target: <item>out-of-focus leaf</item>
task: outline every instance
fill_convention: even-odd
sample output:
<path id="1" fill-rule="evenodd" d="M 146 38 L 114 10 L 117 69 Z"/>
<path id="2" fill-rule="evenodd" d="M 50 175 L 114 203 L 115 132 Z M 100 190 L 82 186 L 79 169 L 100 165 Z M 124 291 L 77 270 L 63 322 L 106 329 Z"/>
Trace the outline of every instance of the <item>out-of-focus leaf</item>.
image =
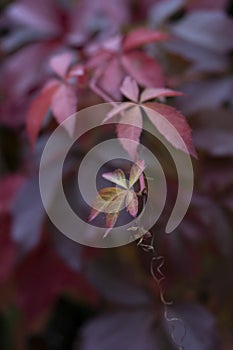
<path id="1" fill-rule="evenodd" d="M 178 148 L 187 153 L 187 151 L 196 158 L 196 153 L 193 145 L 190 128 L 183 115 L 178 111 L 172 107 L 159 103 L 146 103 L 145 105 L 146 107 L 145 112 L 148 116 L 152 123 L 165 138 L 169 142 L 176 148 Z M 180 145 L 179 142 L 177 144 L 177 138 L 176 134 L 172 131 L 167 130 L 167 125 L 163 123 L 163 118 L 167 119 L 177 131 L 184 142 L 187 148 L 187 149 Z"/>
<path id="2" fill-rule="evenodd" d="M 39 185 L 39 181 L 37 175 L 27 181 L 20 191 L 17 197 L 12 210 L 13 219 L 12 236 L 13 240 L 18 243 L 22 246 L 24 251 L 32 249 L 39 241 L 40 236 L 45 213 L 40 195 Z"/>
<path id="3" fill-rule="evenodd" d="M 224 130 L 213 130 L 209 129 L 205 129 L 195 130 L 193 134 L 194 142 L 195 146 L 199 149 L 204 151 L 211 155 L 221 157 L 233 156 L 233 133 L 232 131 Z"/>
<path id="4" fill-rule="evenodd" d="M 220 106 L 226 102 L 230 102 L 233 106 L 232 92 L 233 88 L 233 79 L 229 77 L 230 78 L 223 78 L 211 80 L 188 83 L 183 86 L 182 89 L 185 92 L 186 96 L 179 98 L 178 103 L 179 107 L 186 113 L 194 113 L 202 111 L 201 110 L 214 109 Z"/>
<path id="5" fill-rule="evenodd" d="M 130 100 L 137 103 L 138 102 L 139 94 L 139 88 L 136 82 L 136 81 L 129 77 L 126 77 L 124 80 L 122 85 L 120 89 L 121 93 Z"/>
<path id="6" fill-rule="evenodd" d="M 128 51 L 139 47 L 143 45 L 148 43 L 166 40 L 170 37 L 166 34 L 166 33 L 149 29 L 147 28 L 138 28 L 128 33 L 124 41 L 123 46 L 124 51 Z"/>
<path id="7" fill-rule="evenodd" d="M 40 131 L 41 125 L 50 107 L 53 95 L 57 90 L 59 86 L 59 82 L 53 81 L 52 82 L 46 85 L 39 95 L 35 100 L 33 100 L 28 113 L 26 124 L 28 134 L 30 141 L 32 147 L 34 147 L 39 131 Z"/>
<path id="8" fill-rule="evenodd" d="M 185 2 L 184 0 L 175 0 L 171 1 L 169 0 L 166 0 L 162 1 L 157 1 L 151 9 L 149 14 L 149 18 L 150 22 L 153 27 L 158 27 L 164 22 L 171 16 L 175 13 L 181 9 Z"/>
<path id="9" fill-rule="evenodd" d="M 73 57 L 72 53 L 70 52 L 66 52 L 52 57 L 50 61 L 50 66 L 55 73 L 59 76 L 63 78 L 65 77 L 69 67 L 72 61 Z"/>
<path id="10" fill-rule="evenodd" d="M 219 10 L 223 11 L 225 10 L 228 3 L 228 0 L 218 0 L 214 1 L 210 0 L 194 0 L 196 1 L 192 1 L 188 2 L 187 6 L 188 10 L 192 11 L 195 10 L 199 9 L 212 10 Z"/>
<path id="11" fill-rule="evenodd" d="M 22 260 L 17 269 L 16 274 L 17 303 L 25 313 L 27 321 L 31 321 L 35 318 L 41 315 L 53 306 L 59 295 L 62 291 L 70 289 L 74 290 L 81 296 L 93 301 L 96 299 L 96 294 L 84 278 L 83 276 L 73 271 L 67 266 L 64 263 L 52 249 L 52 248 L 42 242 L 36 249 L 32 251 Z"/>
<path id="12" fill-rule="evenodd" d="M 12 175 L 8 176 L 5 177 L 0 180 L 0 213 L 8 213 L 11 211 L 14 200 L 18 190 L 19 190 L 23 183 L 25 179 L 21 175 L 17 174 L 16 175 Z"/>
<path id="13" fill-rule="evenodd" d="M 60 124 L 70 116 L 76 112 L 77 111 L 77 107 L 78 99 L 75 90 L 70 86 L 62 83 L 54 94 L 52 98 L 51 105 L 51 109 L 58 123 Z M 68 131 L 72 132 L 72 129 Z"/>
<path id="14" fill-rule="evenodd" d="M 135 79 L 137 83 L 145 87 L 162 87 L 164 84 L 164 79 L 161 66 L 154 58 L 150 57 L 144 53 L 139 51 L 132 51 L 134 52 L 125 53 L 122 57 L 121 61 L 123 66 L 129 75 Z"/>
<path id="15" fill-rule="evenodd" d="M 37 30 L 41 32 L 45 32 L 48 34 L 56 34 L 60 33 L 59 13 L 55 2 L 51 0 L 43 0 L 39 2 L 35 1 L 27 0 L 21 0 L 9 6 L 6 13 L 7 17 L 15 23 L 29 27 Z"/>
<path id="16" fill-rule="evenodd" d="M 89 262 L 87 268 L 87 276 L 88 280 L 108 302 L 134 307 L 145 307 L 150 305 L 150 297 L 142 283 L 137 274 L 132 273 L 133 265 L 128 264 L 123 261 L 115 259 L 114 257 L 109 257 L 107 258 L 103 256 L 95 260 Z"/>
<path id="17" fill-rule="evenodd" d="M 219 343 L 219 339 L 217 334 L 215 321 L 213 316 L 204 308 L 197 304 L 188 303 L 175 306 L 171 309 L 170 315 L 177 318 L 182 319 L 186 328 L 186 335 L 183 342 L 184 349 L 195 350 L 207 350 L 218 349 L 220 345 Z M 182 325 L 178 322 L 175 323 L 176 327 L 175 330 L 174 335 L 177 340 L 181 339 L 184 333 L 184 329 Z M 166 324 L 167 332 L 169 332 L 168 325 L 170 324 Z"/>
<path id="18" fill-rule="evenodd" d="M 191 13 L 187 15 L 181 20 L 176 24 L 172 26 L 172 32 L 181 38 L 189 41 L 214 51 L 224 53 L 231 50 L 233 47 L 232 37 L 233 29 L 233 20 L 227 16 L 224 12 L 216 11 L 210 11 L 204 10 L 202 11 L 196 11 Z"/>

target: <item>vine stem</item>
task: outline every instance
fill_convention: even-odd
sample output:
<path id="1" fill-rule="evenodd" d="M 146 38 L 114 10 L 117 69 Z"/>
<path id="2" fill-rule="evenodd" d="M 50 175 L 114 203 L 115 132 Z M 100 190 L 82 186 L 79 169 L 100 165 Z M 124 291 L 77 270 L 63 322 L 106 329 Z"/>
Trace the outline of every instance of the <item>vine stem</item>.
<path id="1" fill-rule="evenodd" d="M 158 256 L 155 249 L 154 244 L 154 236 L 148 232 L 142 236 L 137 245 L 141 247 L 144 251 L 152 253 L 152 257 L 150 265 L 150 271 L 154 281 L 156 282 L 159 292 L 160 300 L 163 305 L 164 309 L 164 317 L 165 321 L 171 325 L 171 337 L 176 347 L 180 350 L 184 350 L 183 343 L 187 333 L 186 327 L 184 322 L 181 318 L 175 317 L 169 317 L 168 312 L 168 307 L 172 305 L 174 301 L 166 301 L 165 296 L 164 289 L 162 283 L 166 278 L 162 270 L 163 265 L 164 267 L 165 260 L 164 256 Z M 179 322 L 183 327 L 184 333 L 178 341 L 175 335 L 175 323 Z M 149 236 L 151 237 L 151 240 L 148 244 L 143 241 Z M 158 264 L 155 271 L 155 263 L 158 262 Z M 156 276 L 156 272 L 157 273 L 159 277 Z"/>

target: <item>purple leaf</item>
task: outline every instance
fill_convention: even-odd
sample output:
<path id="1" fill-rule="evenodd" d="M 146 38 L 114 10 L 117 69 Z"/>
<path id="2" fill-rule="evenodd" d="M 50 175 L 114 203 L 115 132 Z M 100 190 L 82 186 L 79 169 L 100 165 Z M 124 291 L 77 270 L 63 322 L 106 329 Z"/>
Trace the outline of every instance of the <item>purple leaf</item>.
<path id="1" fill-rule="evenodd" d="M 60 20 L 56 5 L 54 1 L 50 0 L 43 0 L 39 1 L 33 0 L 19 0 L 18 2 L 13 4 L 9 6 L 6 13 L 7 17 L 11 19 L 15 23 L 22 25 L 27 26 L 40 32 L 45 32 L 51 35 L 51 34 L 55 35 L 59 33 L 61 29 L 60 24 Z"/>
<path id="2" fill-rule="evenodd" d="M 196 11 L 191 13 L 187 15 L 180 21 L 176 24 L 172 26 L 172 30 L 174 34 L 184 39 L 192 42 L 213 51 L 218 52 L 224 53 L 230 51 L 233 47 L 232 35 L 233 31 L 233 20 L 224 13 L 219 11 L 211 11 L 208 10 L 204 11 Z"/>
<path id="3" fill-rule="evenodd" d="M 15 242 L 20 243 L 25 251 L 32 249 L 39 241 L 43 222 L 45 213 L 40 194 L 38 177 L 37 176 L 28 180 L 19 193 L 17 197 L 14 205 L 12 211 L 13 220 L 12 237 Z"/>

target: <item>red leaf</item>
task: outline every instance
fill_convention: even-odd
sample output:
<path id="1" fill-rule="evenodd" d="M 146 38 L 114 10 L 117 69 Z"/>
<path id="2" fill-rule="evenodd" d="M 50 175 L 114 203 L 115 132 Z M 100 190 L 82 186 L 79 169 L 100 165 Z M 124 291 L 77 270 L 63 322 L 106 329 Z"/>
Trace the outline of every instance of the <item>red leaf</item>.
<path id="1" fill-rule="evenodd" d="M 74 290 L 85 297 L 92 298 L 94 295 L 92 290 L 82 276 L 68 268 L 49 245 L 42 243 L 36 249 L 26 256 L 19 266 L 16 273 L 16 283 L 18 303 L 24 311 L 29 322 L 36 317 L 47 311 L 55 302 L 61 292 L 68 288 Z"/>
<path id="2" fill-rule="evenodd" d="M 164 88 L 146 88 L 142 93 L 140 97 L 140 102 L 145 102 L 145 101 L 161 97 L 178 96 L 180 96 L 184 94 L 181 92 L 176 91 Z"/>
<path id="3" fill-rule="evenodd" d="M 141 112 L 139 107 L 135 106 L 124 112 L 123 116 L 121 116 L 118 124 L 117 125 L 117 135 L 119 140 L 123 147 L 128 153 L 132 158 L 134 161 L 137 157 L 137 148 L 140 141 L 140 137 L 142 130 L 142 117 Z M 133 141 L 135 142 L 130 142 Z"/>
<path id="4" fill-rule="evenodd" d="M 71 86 L 64 84 L 60 84 L 60 86 L 57 90 L 52 99 L 51 105 L 51 109 L 57 122 L 60 124 L 70 116 L 76 112 L 77 110 L 77 104 L 78 100 L 76 94 L 74 90 Z M 72 132 L 72 129 L 67 131 Z"/>
<path id="5" fill-rule="evenodd" d="M 26 125 L 27 131 L 32 148 L 33 148 L 36 141 L 42 122 L 44 118 L 50 107 L 51 101 L 54 94 L 58 88 L 59 84 L 58 83 L 53 81 L 53 82 L 49 84 L 44 88 L 36 99 L 32 102 L 27 118 Z"/>
<path id="6" fill-rule="evenodd" d="M 120 87 L 122 83 L 122 81 L 125 75 L 118 59 L 114 57 L 109 62 L 105 68 L 101 77 L 98 82 L 98 86 L 105 92 L 115 100 L 113 101 L 120 101 L 121 99 Z"/>
<path id="7" fill-rule="evenodd" d="M 64 78 L 73 59 L 73 57 L 72 53 L 68 52 L 67 52 L 60 54 L 53 57 L 52 58 L 50 61 L 50 65 L 53 71 L 59 76 L 63 78 Z"/>
<path id="8" fill-rule="evenodd" d="M 121 93 L 130 100 L 136 102 L 138 102 L 139 94 L 139 89 L 137 84 L 135 80 L 129 77 L 126 77 L 124 80 L 122 85 L 120 89 Z"/>
<path id="9" fill-rule="evenodd" d="M 134 51 L 136 52 L 132 52 L 122 55 L 122 64 L 125 69 L 129 75 L 135 79 L 140 85 L 147 87 L 162 87 L 164 84 L 164 79 L 161 66 L 155 59 L 148 56 L 144 53 L 139 51 Z"/>
<path id="10" fill-rule="evenodd" d="M 123 44 L 123 50 L 126 51 L 134 49 L 139 47 L 142 45 L 147 44 L 153 42 L 166 40 L 170 37 L 165 33 L 145 28 L 139 28 L 130 32 L 126 37 Z"/>
<path id="11" fill-rule="evenodd" d="M 197 156 L 192 141 L 191 132 L 190 128 L 184 116 L 178 111 L 172 107 L 159 103 L 147 103 L 143 106 L 150 108 L 148 110 L 146 107 L 145 111 L 148 116 L 150 120 L 157 129 L 165 138 L 169 142 L 176 148 L 181 150 L 187 153 L 187 151 L 196 158 Z M 182 146 L 180 144 L 175 133 L 167 128 L 167 125 L 163 122 L 165 117 L 175 128 L 183 140 L 187 148 L 187 150 Z"/>

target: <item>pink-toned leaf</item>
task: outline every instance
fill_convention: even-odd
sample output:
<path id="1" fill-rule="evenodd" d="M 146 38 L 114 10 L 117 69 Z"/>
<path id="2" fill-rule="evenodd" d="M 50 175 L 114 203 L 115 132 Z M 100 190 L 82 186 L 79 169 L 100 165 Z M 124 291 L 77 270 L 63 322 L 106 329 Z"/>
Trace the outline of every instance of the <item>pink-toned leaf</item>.
<path id="1" fill-rule="evenodd" d="M 145 44 L 147 44 L 152 42 L 161 41 L 167 40 L 170 37 L 165 33 L 146 28 L 137 28 L 129 33 L 126 37 L 123 44 L 123 49 L 124 51 L 128 51 L 139 47 Z"/>
<path id="2" fill-rule="evenodd" d="M 183 95 L 183 93 L 181 92 L 176 91 L 164 88 L 146 88 L 142 93 L 140 97 L 140 102 L 142 102 L 142 103 L 149 100 L 162 97 L 179 96 Z"/>
<path id="3" fill-rule="evenodd" d="M 120 89 L 121 93 L 130 100 L 137 103 L 138 102 L 139 94 L 139 89 L 137 84 L 135 80 L 130 77 L 126 77 L 124 80 L 122 85 Z"/>
<path id="4" fill-rule="evenodd" d="M 118 169 L 113 172 L 103 174 L 102 177 L 126 189 L 127 189 L 127 185 L 126 178 L 124 172 L 120 169 Z"/>
<path id="5" fill-rule="evenodd" d="M 129 212 L 131 216 L 136 217 L 138 212 L 138 199 L 136 194 L 133 190 L 129 190 L 127 193 L 126 198 L 126 208 L 128 212 Z"/>
<path id="6" fill-rule="evenodd" d="M 59 84 L 53 81 L 46 86 L 45 87 L 41 92 L 37 98 L 33 101 L 30 107 L 27 118 L 26 125 L 27 131 L 29 138 L 31 146 L 34 147 L 41 125 L 50 107 L 53 95 L 54 95 L 57 90 L 59 86 Z"/>
<path id="7" fill-rule="evenodd" d="M 134 104 L 130 102 L 123 102 L 119 104 L 117 104 L 117 106 L 112 109 L 105 117 L 103 121 L 103 123 L 104 123 L 109 120 L 118 115 L 119 115 L 123 113 L 124 114 L 127 109 L 134 106 Z"/>
<path id="8" fill-rule="evenodd" d="M 67 72 L 69 67 L 72 62 L 73 58 L 73 54 L 70 52 L 66 52 L 52 57 L 49 64 L 53 71 L 59 76 L 63 78 L 65 78 Z"/>
<path id="9" fill-rule="evenodd" d="M 128 74 L 137 81 L 137 83 L 143 86 L 148 87 L 162 87 L 164 84 L 164 79 L 161 65 L 153 58 L 150 57 L 143 52 L 137 51 L 127 53 L 122 56 L 122 64 Z"/>
<path id="10" fill-rule="evenodd" d="M 137 151 L 138 145 L 140 142 L 140 137 L 142 130 L 142 117 L 141 112 L 139 107 L 135 106 L 135 107 L 131 108 L 126 111 L 125 112 L 123 116 L 121 116 L 116 128 L 119 141 L 125 150 L 126 150 L 133 160 L 135 160 L 137 156 Z"/>
<path id="11" fill-rule="evenodd" d="M 132 167 L 130 171 L 129 187 L 132 188 L 134 185 L 139 179 L 141 175 L 145 169 L 145 164 L 144 160 L 138 160 Z"/>
<path id="12" fill-rule="evenodd" d="M 195 157 L 197 157 L 196 152 L 193 145 L 190 127 L 186 121 L 185 117 L 178 111 L 174 108 L 160 103 L 146 103 L 144 106 L 146 107 L 145 112 L 152 123 L 160 133 L 164 136 L 166 140 L 170 143 L 176 148 L 181 150 L 185 152 L 185 153 L 189 153 Z M 185 143 L 186 147 L 181 144 L 176 132 L 170 128 L 168 128 L 167 122 L 164 122 L 164 118 L 175 128 L 178 133 Z"/>
<path id="13" fill-rule="evenodd" d="M 102 75 L 98 81 L 98 86 L 105 92 L 115 101 L 120 101 L 121 99 L 120 87 L 122 83 L 122 81 L 125 75 L 119 61 L 116 57 L 113 57 L 109 62 L 106 67 L 104 65 Z"/>
<path id="14" fill-rule="evenodd" d="M 60 124 L 64 121 L 70 116 L 74 114 L 77 110 L 77 105 L 78 99 L 74 89 L 70 86 L 66 84 L 61 84 L 57 91 L 56 92 L 53 96 L 51 104 L 51 109 L 57 122 Z M 72 134 L 72 126 L 68 124 L 67 128 L 68 132 Z"/>

